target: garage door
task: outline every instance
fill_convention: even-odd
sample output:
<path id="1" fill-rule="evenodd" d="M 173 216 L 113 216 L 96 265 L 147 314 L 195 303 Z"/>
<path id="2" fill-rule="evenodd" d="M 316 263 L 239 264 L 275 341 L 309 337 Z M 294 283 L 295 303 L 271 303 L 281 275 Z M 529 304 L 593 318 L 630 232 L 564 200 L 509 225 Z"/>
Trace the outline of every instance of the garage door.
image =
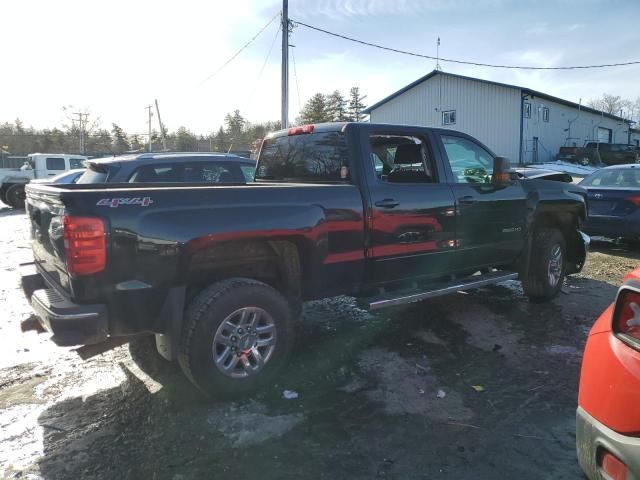
<path id="1" fill-rule="evenodd" d="M 612 137 L 612 130 L 607 128 L 599 127 L 598 128 L 598 141 L 600 142 L 607 143 L 611 143 Z"/>

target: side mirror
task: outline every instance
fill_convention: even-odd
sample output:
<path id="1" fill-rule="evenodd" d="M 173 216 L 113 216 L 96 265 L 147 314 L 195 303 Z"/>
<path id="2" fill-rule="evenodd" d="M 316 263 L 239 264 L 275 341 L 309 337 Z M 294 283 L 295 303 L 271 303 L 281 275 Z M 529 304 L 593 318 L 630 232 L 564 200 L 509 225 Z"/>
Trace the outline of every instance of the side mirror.
<path id="1" fill-rule="evenodd" d="M 509 160 L 503 157 L 495 157 L 493 162 L 493 166 L 492 183 L 495 187 L 505 187 L 510 184 L 513 177 L 513 172 L 511 169 Z"/>

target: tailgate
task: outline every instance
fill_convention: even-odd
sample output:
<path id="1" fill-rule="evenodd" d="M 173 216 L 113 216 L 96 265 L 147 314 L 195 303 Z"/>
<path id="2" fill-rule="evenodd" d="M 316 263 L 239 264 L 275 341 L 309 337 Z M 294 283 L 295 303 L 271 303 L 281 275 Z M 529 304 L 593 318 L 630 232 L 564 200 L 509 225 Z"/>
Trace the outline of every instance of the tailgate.
<path id="1" fill-rule="evenodd" d="M 66 271 L 63 227 L 64 205 L 54 193 L 41 193 L 31 187 L 27 190 L 26 210 L 30 225 L 30 231 L 34 261 L 40 272 L 51 282 L 68 292 L 70 291 L 69 282 L 69 277 Z"/>

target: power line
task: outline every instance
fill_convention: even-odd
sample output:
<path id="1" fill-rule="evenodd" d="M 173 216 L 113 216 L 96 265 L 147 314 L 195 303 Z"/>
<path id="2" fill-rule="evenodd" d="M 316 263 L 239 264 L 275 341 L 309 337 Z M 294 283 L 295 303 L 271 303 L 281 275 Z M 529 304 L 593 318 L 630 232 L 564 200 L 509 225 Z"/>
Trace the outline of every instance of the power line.
<path id="1" fill-rule="evenodd" d="M 633 61 L 617 63 L 589 65 L 554 67 L 521 66 L 511 65 L 492 64 L 477 62 L 465 61 L 431 56 L 384 46 L 368 42 L 339 34 L 295 20 L 291 20 L 296 24 L 336 37 L 364 45 L 384 50 L 411 56 L 445 62 L 485 67 L 509 69 L 532 70 L 562 70 L 585 69 L 603 68 L 635 65 L 640 64 L 640 61 Z"/>
<path id="2" fill-rule="evenodd" d="M 281 12 L 278 12 L 245 44 L 233 55 L 225 62 L 215 71 L 199 83 L 202 85 L 216 75 L 222 70 L 230 63 L 243 51 L 261 35 L 276 18 L 279 18 Z"/>
<path id="3" fill-rule="evenodd" d="M 294 52 L 295 51 L 291 50 L 291 54 L 292 58 L 294 75 L 296 85 L 298 104 L 298 109 L 301 110 L 302 108 L 300 92 L 297 73 L 295 57 Z"/>
<path id="4" fill-rule="evenodd" d="M 281 25 L 278 25 L 278 28 L 275 34 L 267 54 L 262 66 L 259 72 L 254 81 L 254 86 L 249 95 L 246 102 L 248 104 L 252 98 L 258 86 L 259 81 L 265 69 L 270 57 L 281 29 Z"/>

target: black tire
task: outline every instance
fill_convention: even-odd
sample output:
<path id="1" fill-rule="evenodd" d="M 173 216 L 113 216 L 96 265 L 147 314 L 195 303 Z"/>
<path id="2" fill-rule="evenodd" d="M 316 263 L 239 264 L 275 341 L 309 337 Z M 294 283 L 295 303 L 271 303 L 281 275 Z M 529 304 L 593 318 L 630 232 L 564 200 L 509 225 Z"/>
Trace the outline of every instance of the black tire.
<path id="1" fill-rule="evenodd" d="M 0 190 L 0 201 L 5 204 L 9 206 L 6 196 L 7 187 L 1 187 Z"/>
<path id="2" fill-rule="evenodd" d="M 5 194 L 6 202 L 9 206 L 15 209 L 24 209 L 25 205 L 25 196 L 24 185 L 20 184 L 16 184 L 9 186 Z"/>
<path id="3" fill-rule="evenodd" d="M 287 301 L 278 291 L 263 283 L 252 279 L 234 278 L 214 284 L 204 290 L 189 303 L 185 315 L 185 321 L 178 354 L 178 361 L 185 375 L 204 393 L 211 396 L 229 398 L 250 394 L 273 381 L 288 359 L 293 346 L 294 332 L 291 309 Z M 267 313 L 267 317 L 275 329 L 275 343 L 262 368 L 257 372 L 242 378 L 234 378 L 228 373 L 223 373 L 222 368 L 217 365 L 214 356 L 220 354 L 217 349 L 220 345 L 214 346 L 214 338 L 225 320 L 243 308 L 257 308 Z M 236 357 L 243 357 L 238 346 L 238 352 L 230 355 L 231 361 L 236 360 L 241 375 L 246 369 Z M 248 338 L 247 332 L 235 338 L 245 346 L 257 337 L 254 329 L 254 338 Z"/>
<path id="4" fill-rule="evenodd" d="M 552 299 L 558 294 L 562 287 L 566 271 L 566 245 L 564 237 L 559 230 L 552 228 L 539 228 L 534 235 L 527 278 L 522 281 L 524 293 L 533 300 L 539 301 Z M 555 262 L 556 265 L 552 265 L 554 253 L 557 252 L 556 248 L 560 248 L 560 260 Z M 555 270 L 560 275 L 555 284 L 552 280 L 551 270 Z"/>

